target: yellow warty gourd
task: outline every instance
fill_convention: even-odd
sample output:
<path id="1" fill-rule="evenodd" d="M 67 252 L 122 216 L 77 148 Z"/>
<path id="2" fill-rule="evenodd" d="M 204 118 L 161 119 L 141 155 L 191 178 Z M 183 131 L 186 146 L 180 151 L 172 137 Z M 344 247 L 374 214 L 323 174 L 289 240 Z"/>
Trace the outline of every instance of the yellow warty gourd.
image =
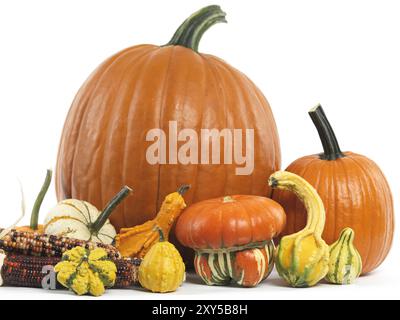
<path id="1" fill-rule="evenodd" d="M 352 284 L 356 278 L 360 276 L 362 269 L 362 262 L 361 257 L 354 245 L 354 231 L 350 228 L 344 228 L 341 233 L 338 240 L 330 246 L 329 270 L 326 279 L 327 281 L 334 284 Z"/>
<path id="2" fill-rule="evenodd" d="M 296 233 L 283 237 L 280 242 L 276 252 L 276 267 L 279 275 L 289 283 L 292 287 L 308 287 L 313 286 L 326 276 L 328 271 L 329 255 L 329 248 L 321 236 L 324 228 L 325 220 L 325 213 L 324 206 L 321 199 L 314 188 L 306 181 L 298 175 L 284 171 L 278 171 L 271 175 L 269 179 L 269 184 L 272 188 L 276 188 L 290 191 L 295 193 L 304 204 L 308 214 L 307 223 L 304 229 Z"/>
<path id="3" fill-rule="evenodd" d="M 154 292 L 162 293 L 175 291 L 182 283 L 185 277 L 185 267 L 183 260 L 178 251 L 170 242 L 164 240 L 164 237 L 161 229 L 157 229 L 160 234 L 160 241 L 152 246 L 143 259 L 139 268 L 139 283 L 145 288 Z"/>
<path id="4" fill-rule="evenodd" d="M 82 295 L 88 293 L 94 296 L 100 296 L 105 292 L 105 288 L 114 286 L 116 279 L 117 268 L 114 262 L 109 259 L 106 251 L 100 247 L 93 250 L 89 250 L 83 247 L 77 247 L 65 252 L 62 257 L 62 261 L 57 264 L 54 269 L 57 274 L 57 279 L 64 287 L 68 288 L 78 295 Z"/>

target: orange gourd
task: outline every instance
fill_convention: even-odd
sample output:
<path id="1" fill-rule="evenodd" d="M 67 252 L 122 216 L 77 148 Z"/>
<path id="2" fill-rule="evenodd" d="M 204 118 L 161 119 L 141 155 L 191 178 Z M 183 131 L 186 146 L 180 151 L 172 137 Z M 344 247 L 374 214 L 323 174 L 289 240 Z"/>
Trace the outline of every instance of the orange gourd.
<path id="1" fill-rule="evenodd" d="M 84 83 L 74 100 L 65 123 L 59 149 L 56 176 L 57 200 L 69 198 L 84 199 L 97 207 L 103 207 L 108 199 L 118 191 L 121 185 L 129 184 L 135 187 L 135 194 L 113 213 L 110 220 L 117 230 L 141 224 L 155 217 L 165 196 L 178 185 L 187 183 L 193 186 L 186 196 L 188 204 L 228 194 L 250 194 L 268 196 L 272 193 L 266 182 L 270 174 L 280 168 L 280 146 L 273 114 L 265 97 L 249 78 L 219 58 L 198 52 L 198 46 L 203 33 L 214 24 L 225 21 L 225 13 L 217 6 L 208 6 L 190 16 L 179 28 L 169 43 L 161 46 L 145 44 L 128 48 L 114 55 L 99 66 Z M 177 121 L 177 130 L 194 129 L 200 138 L 201 129 L 254 129 L 254 169 L 251 175 L 236 175 L 237 164 L 182 164 L 171 159 L 165 164 L 150 164 L 146 159 L 146 150 L 153 142 L 146 141 L 146 134 L 150 129 L 161 128 L 168 135 L 169 121 Z M 221 140 L 221 154 L 223 158 L 224 144 Z M 178 141 L 178 147 L 184 144 Z"/>
<path id="2" fill-rule="evenodd" d="M 383 174 L 379 168 L 373 161 L 362 155 L 351 152 L 341 152 L 334 133 L 321 106 L 312 109 L 309 113 L 319 133 L 323 146 L 324 152 L 320 154 L 309 155 L 296 160 L 288 166 L 286 170 L 301 176 L 306 180 L 316 189 L 324 204 L 326 212 L 326 223 L 322 237 L 329 245 L 337 240 L 342 229 L 348 227 L 352 228 L 357 236 L 354 243 L 362 258 L 363 273 L 370 272 L 380 265 L 388 254 L 392 243 L 394 227 L 392 195 L 388 184 Z M 294 233 L 304 228 L 306 221 L 306 211 L 300 200 L 290 192 L 274 189 L 273 198 L 283 206 L 287 215 L 287 223 L 283 235 Z"/>
<path id="3" fill-rule="evenodd" d="M 272 239 L 281 233 L 285 224 L 285 214 L 282 207 L 276 202 L 268 198 L 248 195 L 234 195 L 202 201 L 192 205 L 185 210 L 178 219 L 175 231 L 177 238 L 182 245 L 194 249 L 196 253 L 194 263 L 197 274 L 209 285 L 224 285 L 234 281 L 241 286 L 251 287 L 255 286 L 267 277 L 272 270 L 274 262 L 274 247 Z"/>
<path id="4" fill-rule="evenodd" d="M 159 212 L 155 218 L 144 223 L 130 228 L 122 228 L 115 239 L 116 246 L 119 251 L 124 257 L 137 258 L 142 258 L 146 255 L 153 245 L 159 242 L 161 231 L 162 238 L 168 241 L 168 239 L 171 228 L 183 210 L 186 206 L 183 194 L 189 190 L 190 186 L 186 185 L 182 185 L 177 191 L 170 194 L 165 198 Z"/>

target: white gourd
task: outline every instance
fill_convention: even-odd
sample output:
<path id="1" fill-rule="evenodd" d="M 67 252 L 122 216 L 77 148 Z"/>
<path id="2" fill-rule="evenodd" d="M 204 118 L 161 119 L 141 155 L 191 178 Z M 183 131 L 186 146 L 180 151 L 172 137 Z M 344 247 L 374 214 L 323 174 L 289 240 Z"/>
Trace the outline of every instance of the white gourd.
<path id="1" fill-rule="evenodd" d="M 97 208 L 88 202 L 74 199 L 69 199 L 59 202 L 47 215 L 44 222 L 44 233 L 52 235 L 68 237 L 88 241 L 100 242 L 106 244 L 111 244 L 116 236 L 116 231 L 108 219 L 114 208 L 133 190 L 125 186 L 110 202 L 103 211 L 99 211 Z"/>
<path id="2" fill-rule="evenodd" d="M 94 206 L 87 202 L 74 199 L 68 199 L 60 202 L 53 208 L 49 212 L 44 222 L 45 223 L 44 232 L 47 234 L 67 237 L 90 241 L 101 242 L 107 244 L 111 244 L 117 232 L 108 219 L 102 228 L 98 232 L 97 234 L 93 234 L 90 229 L 90 225 L 98 218 L 101 212 Z"/>

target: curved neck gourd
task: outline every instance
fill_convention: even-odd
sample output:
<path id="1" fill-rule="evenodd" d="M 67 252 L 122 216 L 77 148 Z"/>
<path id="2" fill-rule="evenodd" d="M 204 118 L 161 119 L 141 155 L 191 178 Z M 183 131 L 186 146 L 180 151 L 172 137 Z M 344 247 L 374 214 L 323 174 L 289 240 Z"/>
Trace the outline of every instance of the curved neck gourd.
<path id="1" fill-rule="evenodd" d="M 325 223 L 325 211 L 323 203 L 317 192 L 309 183 L 299 176 L 289 172 L 281 171 L 272 175 L 270 179 L 270 184 L 273 188 L 277 188 L 290 191 L 296 194 L 299 199 L 303 202 L 307 212 L 307 224 L 303 230 L 311 230 L 316 234 L 321 235 L 323 231 Z"/>
<path id="2" fill-rule="evenodd" d="M 190 189 L 190 185 L 182 185 L 177 191 L 168 195 L 163 202 L 161 207 L 155 219 L 162 230 L 164 234 L 168 234 L 171 227 L 181 213 L 183 208 L 186 206 L 184 200 L 182 196 Z"/>

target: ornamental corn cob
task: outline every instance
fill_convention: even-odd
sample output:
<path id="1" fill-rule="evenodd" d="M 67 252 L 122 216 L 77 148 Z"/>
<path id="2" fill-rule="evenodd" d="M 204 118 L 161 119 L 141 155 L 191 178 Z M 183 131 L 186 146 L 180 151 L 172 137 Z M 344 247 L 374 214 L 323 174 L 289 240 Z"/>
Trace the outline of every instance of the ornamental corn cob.
<path id="1" fill-rule="evenodd" d="M 109 258 L 113 260 L 121 258 L 119 251 L 114 246 L 106 244 L 81 240 L 65 237 L 60 237 L 52 235 L 43 234 L 19 231 L 13 229 L 4 236 L 0 241 L 0 248 L 6 252 L 9 253 L 21 254 L 31 256 L 56 257 L 61 257 L 64 252 L 77 246 L 81 246 L 87 249 L 92 250 L 96 248 L 103 248 L 108 254 Z M 0 229 L 0 233 L 4 230 Z"/>
<path id="2" fill-rule="evenodd" d="M 1 277 L 5 286 L 29 287 L 36 288 L 42 288 L 42 279 L 47 275 L 42 272 L 44 266 L 54 266 L 61 261 L 61 257 L 44 257 L 20 255 L 16 255 L 12 254 L 5 257 L 1 270 Z M 115 284 L 113 288 L 126 288 L 132 286 L 138 282 L 138 267 L 140 264 L 141 260 L 127 258 L 125 259 L 117 259 L 113 260 L 117 268 L 117 276 Z M 63 288 L 58 283 L 57 284 L 57 288 Z"/>

